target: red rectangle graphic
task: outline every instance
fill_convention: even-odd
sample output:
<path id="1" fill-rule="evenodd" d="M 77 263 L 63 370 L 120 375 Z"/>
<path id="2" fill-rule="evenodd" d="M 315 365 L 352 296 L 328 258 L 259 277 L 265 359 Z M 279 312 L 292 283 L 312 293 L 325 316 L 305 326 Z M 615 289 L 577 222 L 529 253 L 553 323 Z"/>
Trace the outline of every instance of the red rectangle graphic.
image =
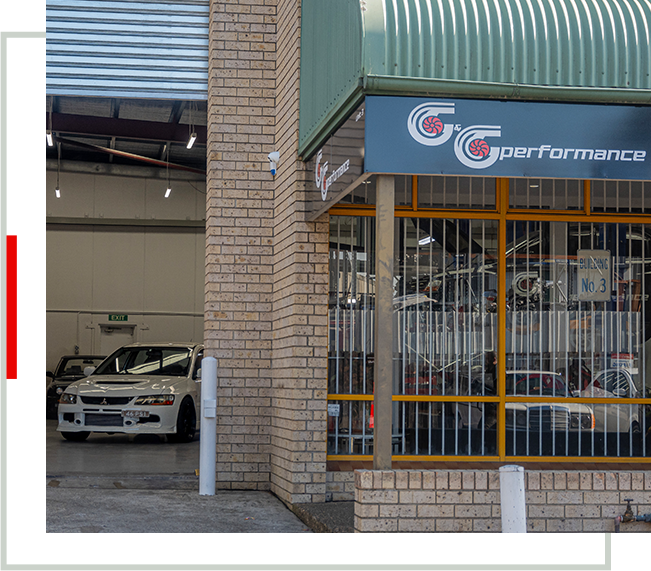
<path id="1" fill-rule="evenodd" d="M 45 377 L 45 234 L 20 236 L 7 236 L 7 291 L 7 326 L 6 330 L 7 342 L 7 379 L 41 379 Z"/>

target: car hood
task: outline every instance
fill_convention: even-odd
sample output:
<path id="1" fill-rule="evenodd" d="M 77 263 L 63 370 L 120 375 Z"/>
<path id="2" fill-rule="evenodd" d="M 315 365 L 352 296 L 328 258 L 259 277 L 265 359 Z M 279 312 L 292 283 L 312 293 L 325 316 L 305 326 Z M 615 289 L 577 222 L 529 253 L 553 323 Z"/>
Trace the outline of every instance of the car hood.
<path id="1" fill-rule="evenodd" d="M 104 375 L 94 377 L 92 376 L 72 383 L 66 391 L 82 395 L 105 395 L 109 394 L 113 396 L 128 395 L 172 393 L 176 392 L 176 387 L 188 379 L 184 377 L 173 377 L 137 375 Z"/>
<path id="2" fill-rule="evenodd" d="M 506 403 L 506 408 L 510 410 L 528 410 L 530 411 L 538 409 L 545 410 L 563 410 L 570 413 L 591 414 L 592 412 L 591 408 L 581 403 L 560 403 L 556 402 L 552 403 L 544 403 L 540 402 L 532 403 L 527 403 L 517 402 L 515 403 Z"/>

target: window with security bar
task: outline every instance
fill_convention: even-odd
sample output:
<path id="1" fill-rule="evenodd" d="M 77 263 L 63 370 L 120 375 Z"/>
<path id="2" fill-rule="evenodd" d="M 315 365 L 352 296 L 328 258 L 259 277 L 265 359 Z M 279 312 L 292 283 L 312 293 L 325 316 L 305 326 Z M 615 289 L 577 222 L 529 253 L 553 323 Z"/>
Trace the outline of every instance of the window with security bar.
<path id="1" fill-rule="evenodd" d="M 651 321 L 649 294 L 651 286 L 651 227 L 642 224 L 566 222 L 522 222 L 507 222 L 507 239 L 510 243 L 506 253 L 507 297 L 506 335 L 506 454 L 520 456 L 648 456 L 651 420 L 649 405 L 636 400 L 651 397 L 651 346 L 648 341 Z"/>
<path id="2" fill-rule="evenodd" d="M 404 212 L 395 218 L 394 293 L 393 331 L 394 345 L 392 441 L 394 459 L 445 457 L 493 459 L 497 457 L 603 459 L 651 457 L 651 226 L 638 223 L 545 221 L 447 218 L 429 218 Z M 330 216 L 330 259 L 328 455 L 371 455 L 376 421 L 373 408 L 375 219 L 371 217 Z M 500 224 L 505 224 L 506 239 L 499 248 Z M 505 311 L 500 331 L 498 306 Z"/>

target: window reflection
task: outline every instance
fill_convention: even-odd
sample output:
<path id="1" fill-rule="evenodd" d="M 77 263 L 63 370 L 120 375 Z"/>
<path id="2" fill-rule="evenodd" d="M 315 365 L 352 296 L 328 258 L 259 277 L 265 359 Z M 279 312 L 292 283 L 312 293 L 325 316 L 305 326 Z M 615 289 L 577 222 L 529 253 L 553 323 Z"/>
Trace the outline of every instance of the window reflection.
<path id="1" fill-rule="evenodd" d="M 651 448 L 651 405 L 626 399 L 651 399 L 651 230 L 640 224 L 511 221 L 506 223 L 505 291 L 498 292 L 498 220 L 399 218 L 395 220 L 393 392 L 401 401 L 394 401 L 392 419 L 393 451 L 394 455 L 468 455 L 489 456 L 497 454 L 498 421 L 504 423 L 506 455 L 592 457 L 649 456 Z M 331 217 L 328 393 L 332 395 L 373 395 L 375 310 L 374 305 L 374 218 Z M 329 417 L 328 454 L 371 454 L 374 423 L 370 401 L 342 402 L 339 418 Z M 590 281 L 594 276 L 579 263 L 584 254 L 608 263 L 607 274 L 608 293 L 591 297 Z M 505 352 L 498 354 L 498 299 L 502 294 L 506 310 Z M 505 360 L 504 394 L 499 394 L 498 362 L 501 354 Z M 503 412 L 499 414 L 498 397 L 504 398 Z"/>

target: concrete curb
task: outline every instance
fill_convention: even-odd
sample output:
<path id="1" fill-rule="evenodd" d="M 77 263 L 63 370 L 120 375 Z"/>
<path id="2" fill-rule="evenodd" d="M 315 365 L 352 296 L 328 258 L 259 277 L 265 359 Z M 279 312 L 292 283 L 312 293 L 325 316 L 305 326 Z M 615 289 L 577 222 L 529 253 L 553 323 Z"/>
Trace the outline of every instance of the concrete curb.
<path id="1" fill-rule="evenodd" d="M 354 502 L 350 501 L 343 502 L 332 502 L 316 504 L 297 504 L 289 506 L 290 510 L 300 518 L 315 533 L 354 533 Z"/>
<path id="2" fill-rule="evenodd" d="M 64 488 L 85 488 L 108 489 L 130 489 L 153 490 L 172 490 L 199 491 L 199 480 L 197 476 L 161 476 L 133 475 L 128 477 L 104 476 L 90 476 L 46 475 L 47 487 Z"/>

